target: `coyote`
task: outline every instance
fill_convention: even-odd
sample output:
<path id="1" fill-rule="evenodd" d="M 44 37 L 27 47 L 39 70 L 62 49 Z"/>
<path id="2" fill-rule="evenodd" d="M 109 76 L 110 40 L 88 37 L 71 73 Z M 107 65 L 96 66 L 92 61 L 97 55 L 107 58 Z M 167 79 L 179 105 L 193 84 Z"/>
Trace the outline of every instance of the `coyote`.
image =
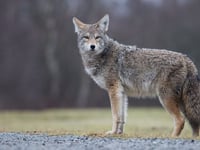
<path id="1" fill-rule="evenodd" d="M 198 77 L 198 72 L 193 62 L 187 56 L 177 52 L 159 49 L 155 49 L 139 48 L 135 46 L 123 45 L 112 39 L 107 34 L 109 23 L 109 16 L 105 15 L 101 20 L 94 24 L 86 24 L 74 17 L 73 22 L 75 27 L 75 31 L 78 35 L 78 45 L 85 70 L 97 84 L 108 92 L 112 113 L 112 130 L 107 132 L 107 134 L 122 134 L 124 125 L 126 121 L 127 104 L 127 96 L 136 97 L 157 97 L 162 105 L 169 113 L 172 117 L 174 121 L 174 128 L 171 136 L 179 136 L 184 126 L 185 120 L 186 117 L 192 129 L 193 136 L 199 136 L 200 114 L 200 81 Z M 185 117 L 181 114 L 183 113 Z"/>

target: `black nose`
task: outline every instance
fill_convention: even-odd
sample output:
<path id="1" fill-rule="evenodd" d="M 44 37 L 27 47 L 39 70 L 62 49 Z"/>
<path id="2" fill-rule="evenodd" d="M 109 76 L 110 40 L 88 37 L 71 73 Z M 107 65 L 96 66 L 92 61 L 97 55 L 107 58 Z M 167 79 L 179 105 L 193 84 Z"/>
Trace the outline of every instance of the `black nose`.
<path id="1" fill-rule="evenodd" d="M 95 45 L 91 45 L 90 47 L 92 51 L 93 50 L 95 49 Z"/>

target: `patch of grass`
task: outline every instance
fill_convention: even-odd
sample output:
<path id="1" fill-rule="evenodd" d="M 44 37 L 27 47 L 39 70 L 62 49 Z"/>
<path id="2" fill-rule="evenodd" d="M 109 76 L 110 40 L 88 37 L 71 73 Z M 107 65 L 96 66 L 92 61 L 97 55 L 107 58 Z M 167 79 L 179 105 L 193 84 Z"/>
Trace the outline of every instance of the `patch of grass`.
<path id="1" fill-rule="evenodd" d="M 106 131 L 111 129 L 111 123 L 112 125 L 111 117 L 111 113 L 110 109 L 68 109 L 64 110 L 56 109 L 55 110 L 35 111 L 0 111 L 0 132 L 17 132 L 40 133 L 45 133 L 53 135 L 61 135 L 65 134 L 99 136 L 103 136 Z M 130 108 L 128 111 L 128 115 L 127 122 L 125 128 L 125 134 L 117 137 L 170 137 L 173 127 L 173 121 L 168 113 L 164 109 L 160 108 Z M 181 135 L 182 138 L 187 138 L 191 137 L 191 131 L 187 123 Z"/>

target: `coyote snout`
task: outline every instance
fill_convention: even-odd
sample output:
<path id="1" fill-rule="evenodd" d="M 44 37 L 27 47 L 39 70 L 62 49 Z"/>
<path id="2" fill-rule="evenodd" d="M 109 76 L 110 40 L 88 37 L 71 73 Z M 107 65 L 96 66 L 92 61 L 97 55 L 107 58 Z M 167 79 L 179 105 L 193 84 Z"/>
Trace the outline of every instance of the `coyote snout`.
<path id="1" fill-rule="evenodd" d="M 96 46 L 94 45 L 90 45 L 90 49 L 93 51 L 94 51 Z"/>
<path id="2" fill-rule="evenodd" d="M 82 47 L 82 50 L 86 51 L 84 52 L 88 51 L 92 51 L 92 52 L 100 50 L 101 48 L 98 42 L 99 41 L 95 41 L 97 40 L 93 37 L 90 36 L 92 35 L 88 36 L 83 36 L 83 39 L 81 40 L 86 41 L 81 45 L 79 46 Z"/>
<path id="3" fill-rule="evenodd" d="M 108 29 L 109 21 L 109 16 L 105 15 L 101 20 L 94 24 L 85 24 L 76 18 L 73 18 L 73 22 L 75 27 L 75 31 L 78 35 L 78 45 L 83 62 L 86 71 L 97 84 L 108 92 L 112 111 L 112 130 L 106 133 L 111 134 L 119 134 L 123 133 L 123 128 L 126 121 L 127 101 L 127 96 L 138 97 L 153 97 L 157 96 L 163 106 L 169 113 L 172 117 L 174 121 L 174 128 L 172 136 L 179 136 L 184 126 L 184 118 L 186 117 L 192 129 L 194 137 L 199 135 L 200 115 L 200 82 L 198 76 L 198 72 L 193 62 L 185 55 L 179 53 L 166 50 L 138 48 L 135 46 L 129 46 L 121 44 L 108 37 L 106 33 Z M 183 112 L 184 116 L 181 116 Z"/>

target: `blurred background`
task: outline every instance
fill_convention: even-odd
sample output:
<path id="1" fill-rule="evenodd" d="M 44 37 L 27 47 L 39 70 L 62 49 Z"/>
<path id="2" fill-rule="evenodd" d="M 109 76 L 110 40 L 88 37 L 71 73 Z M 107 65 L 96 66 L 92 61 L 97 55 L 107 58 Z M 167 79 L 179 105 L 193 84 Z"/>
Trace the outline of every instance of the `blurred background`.
<path id="1" fill-rule="evenodd" d="M 108 34 L 121 43 L 136 45 L 140 47 L 167 49 L 185 53 L 193 60 L 200 70 L 200 0 L 97 0 L 16 0 L 5 0 L 0 2 L 0 109 L 33 109 L 56 108 L 62 108 L 105 107 L 109 107 L 109 100 L 106 92 L 98 87 L 85 73 L 78 50 L 76 36 L 72 22 L 72 17 L 76 16 L 85 23 L 94 23 L 107 13 L 110 15 L 110 24 Z M 130 106 L 160 106 L 159 102 L 154 99 L 129 100 Z"/>

